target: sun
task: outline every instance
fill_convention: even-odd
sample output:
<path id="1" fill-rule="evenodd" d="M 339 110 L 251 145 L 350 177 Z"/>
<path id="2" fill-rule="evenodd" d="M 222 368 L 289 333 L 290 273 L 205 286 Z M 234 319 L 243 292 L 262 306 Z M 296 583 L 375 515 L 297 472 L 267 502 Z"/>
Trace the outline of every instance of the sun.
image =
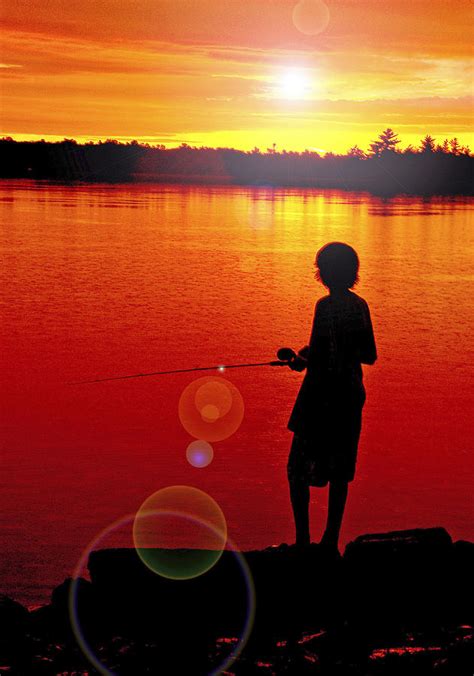
<path id="1" fill-rule="evenodd" d="M 277 86 L 279 96 L 286 99 L 290 99 L 294 100 L 306 98 L 310 90 L 310 83 L 308 78 L 304 71 L 300 69 L 288 69 L 282 73 Z"/>

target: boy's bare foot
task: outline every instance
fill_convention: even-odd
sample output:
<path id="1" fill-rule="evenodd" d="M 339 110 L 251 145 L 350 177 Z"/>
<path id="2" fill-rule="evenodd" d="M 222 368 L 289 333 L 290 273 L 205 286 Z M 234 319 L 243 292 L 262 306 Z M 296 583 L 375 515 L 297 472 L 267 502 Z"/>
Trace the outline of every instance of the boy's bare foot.
<path id="1" fill-rule="evenodd" d="M 325 532 L 322 537 L 319 543 L 319 549 L 325 553 L 339 557 L 341 556 L 338 547 L 338 536 L 333 536 L 332 534 Z"/>

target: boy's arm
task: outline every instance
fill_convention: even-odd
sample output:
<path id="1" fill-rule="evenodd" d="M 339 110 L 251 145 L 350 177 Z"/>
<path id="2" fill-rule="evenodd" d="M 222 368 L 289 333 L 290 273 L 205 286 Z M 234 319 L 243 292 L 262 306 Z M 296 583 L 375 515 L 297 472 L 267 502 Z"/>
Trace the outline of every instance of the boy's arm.
<path id="1" fill-rule="evenodd" d="M 363 315 L 364 328 L 361 334 L 359 345 L 359 358 L 361 362 L 370 365 L 374 364 L 377 358 L 377 353 L 373 329 L 369 307 L 365 303 Z"/>
<path id="2" fill-rule="evenodd" d="M 306 360 L 308 359 L 309 351 L 309 345 L 306 345 L 298 351 L 298 356 Z"/>
<path id="3" fill-rule="evenodd" d="M 301 372 L 306 369 L 308 364 L 307 359 L 303 356 L 301 356 L 301 352 L 306 348 L 301 348 L 303 349 L 298 352 L 297 356 L 292 359 L 289 364 L 290 369 L 299 372 Z"/>
<path id="4" fill-rule="evenodd" d="M 316 304 L 314 315 L 309 344 L 299 350 L 296 358 L 294 358 L 290 364 L 291 369 L 300 372 L 307 368 L 310 355 L 311 348 L 314 350 L 317 340 L 321 340 L 321 327 L 322 307 L 319 300 Z"/>
<path id="5" fill-rule="evenodd" d="M 297 356 L 292 360 L 290 364 L 290 368 L 295 371 L 301 372 L 307 368 L 308 362 L 309 349 L 309 345 L 306 345 L 298 351 Z"/>

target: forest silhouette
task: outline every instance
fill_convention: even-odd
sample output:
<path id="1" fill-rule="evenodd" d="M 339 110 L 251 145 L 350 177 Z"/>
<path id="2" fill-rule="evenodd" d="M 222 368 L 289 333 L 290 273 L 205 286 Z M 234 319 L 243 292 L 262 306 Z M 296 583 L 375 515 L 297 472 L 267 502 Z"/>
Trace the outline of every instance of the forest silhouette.
<path id="1" fill-rule="evenodd" d="M 322 155 L 313 150 L 297 151 L 277 150 L 276 144 L 262 152 L 257 146 L 250 152 L 229 148 L 193 147 L 185 143 L 175 149 L 134 141 L 123 143 L 113 139 L 82 144 L 67 138 L 60 142 L 32 141 L 16 141 L 9 137 L 0 140 L 3 161 L 0 170 L 0 178 L 26 178 L 40 180 L 94 182 L 159 182 L 201 184 L 306 187 L 369 191 L 376 194 L 472 194 L 474 157 L 467 146 L 462 146 L 456 138 L 437 143 L 432 136 L 426 135 L 417 147 L 409 146 L 401 150 L 398 134 L 388 127 L 371 143 L 367 152 L 355 145 L 344 154 L 327 152 Z"/>

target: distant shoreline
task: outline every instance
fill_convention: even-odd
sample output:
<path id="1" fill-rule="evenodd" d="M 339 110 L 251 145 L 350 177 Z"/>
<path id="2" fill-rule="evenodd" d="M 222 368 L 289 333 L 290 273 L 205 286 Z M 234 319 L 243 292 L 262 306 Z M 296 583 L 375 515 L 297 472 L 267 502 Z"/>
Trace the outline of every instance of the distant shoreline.
<path id="1" fill-rule="evenodd" d="M 243 186 L 262 188 L 303 188 L 365 192 L 379 196 L 409 195 L 474 196 L 474 156 L 459 149 L 418 151 L 407 149 L 403 152 L 387 149 L 368 155 L 357 149 L 345 155 L 327 154 L 323 157 L 313 151 L 301 153 L 270 150 L 262 154 L 258 149 L 248 152 L 225 148 L 193 148 L 186 145 L 173 149 L 146 146 L 137 143 L 123 144 L 113 141 L 80 145 L 70 139 L 58 143 L 36 142 L 17 142 L 11 139 L 1 139 L 0 147 L 4 161 L 0 170 L 0 179 L 25 179 L 55 181 L 63 184 L 126 183 L 162 183 L 196 185 Z"/>

